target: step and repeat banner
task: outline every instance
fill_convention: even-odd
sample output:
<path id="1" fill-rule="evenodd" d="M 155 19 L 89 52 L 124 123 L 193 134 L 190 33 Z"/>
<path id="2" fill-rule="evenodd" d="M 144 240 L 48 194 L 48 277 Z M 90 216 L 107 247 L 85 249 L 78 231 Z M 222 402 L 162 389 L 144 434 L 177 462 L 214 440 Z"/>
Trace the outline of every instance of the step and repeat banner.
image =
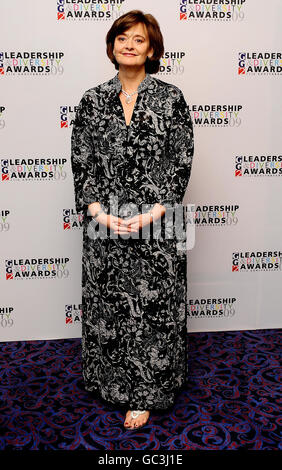
<path id="1" fill-rule="evenodd" d="M 276 328 L 281 327 L 282 205 L 281 82 L 282 72 L 281 27 L 282 0 L 142 0 L 25 0 L 13 0 L 0 3 L 1 30 L 0 35 L 0 286 L 0 327 L 1 341 L 81 337 L 81 282 L 82 216 L 75 211 L 73 179 L 70 161 L 70 138 L 77 105 L 86 90 L 112 78 L 117 72 L 106 55 L 105 37 L 113 21 L 125 12 L 137 8 L 156 17 L 160 24 L 165 44 L 165 51 L 157 77 L 181 88 L 189 106 L 194 125 L 195 151 L 192 172 L 184 203 L 194 206 L 193 221 L 196 237 L 187 253 L 188 295 L 187 301 L 188 331 L 193 332 Z"/>

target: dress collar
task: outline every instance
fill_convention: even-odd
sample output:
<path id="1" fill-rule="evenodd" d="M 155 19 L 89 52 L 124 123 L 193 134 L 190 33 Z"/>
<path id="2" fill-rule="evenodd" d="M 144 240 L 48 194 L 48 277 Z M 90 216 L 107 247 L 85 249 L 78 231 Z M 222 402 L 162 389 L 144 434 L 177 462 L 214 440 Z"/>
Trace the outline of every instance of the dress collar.
<path id="1" fill-rule="evenodd" d="M 146 74 L 143 80 L 139 85 L 137 91 L 139 92 L 145 90 L 153 81 L 153 79 L 150 74 L 146 73 Z M 122 87 L 122 85 L 117 73 L 114 78 L 113 77 L 110 81 L 113 87 L 114 91 L 115 91 L 118 93 L 121 91 Z"/>

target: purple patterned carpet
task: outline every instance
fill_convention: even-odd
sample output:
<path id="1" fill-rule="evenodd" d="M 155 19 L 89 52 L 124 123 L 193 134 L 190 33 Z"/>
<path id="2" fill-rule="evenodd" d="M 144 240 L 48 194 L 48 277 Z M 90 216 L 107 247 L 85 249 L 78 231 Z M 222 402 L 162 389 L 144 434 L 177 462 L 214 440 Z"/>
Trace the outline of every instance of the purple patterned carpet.
<path id="1" fill-rule="evenodd" d="M 189 387 L 178 395 L 174 406 L 169 410 L 152 413 L 147 425 L 139 430 L 126 430 L 123 425 L 126 409 L 114 407 L 84 390 L 81 369 L 81 339 L 6 342 L 0 344 L 1 351 L 0 368 L 1 377 L 0 392 L 0 450 L 61 450 L 132 450 L 274 450 L 281 449 L 281 390 L 279 384 L 279 374 L 281 343 L 280 329 L 267 330 L 197 333 L 189 333 Z"/>

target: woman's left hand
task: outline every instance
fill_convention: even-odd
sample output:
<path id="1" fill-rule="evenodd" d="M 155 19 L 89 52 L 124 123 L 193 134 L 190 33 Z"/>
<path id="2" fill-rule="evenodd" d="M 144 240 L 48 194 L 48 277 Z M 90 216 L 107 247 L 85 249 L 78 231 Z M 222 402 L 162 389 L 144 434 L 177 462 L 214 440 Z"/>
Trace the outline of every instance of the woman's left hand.
<path id="1" fill-rule="evenodd" d="M 139 230 L 143 227 L 150 224 L 152 219 L 150 214 L 148 211 L 147 213 L 139 214 L 128 219 L 123 219 L 121 223 L 119 224 L 118 229 L 114 231 L 114 233 L 119 234 L 124 234 L 131 233 L 128 229 L 131 227 L 134 231 L 138 231 Z"/>

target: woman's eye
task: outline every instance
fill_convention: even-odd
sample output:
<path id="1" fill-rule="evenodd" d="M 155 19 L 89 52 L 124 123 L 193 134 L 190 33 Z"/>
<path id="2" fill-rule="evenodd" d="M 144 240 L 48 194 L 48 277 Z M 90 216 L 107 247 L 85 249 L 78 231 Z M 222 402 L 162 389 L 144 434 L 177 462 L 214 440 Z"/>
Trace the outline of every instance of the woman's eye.
<path id="1" fill-rule="evenodd" d="M 125 39 L 125 37 L 119 37 L 118 40 L 120 41 L 124 41 Z"/>

